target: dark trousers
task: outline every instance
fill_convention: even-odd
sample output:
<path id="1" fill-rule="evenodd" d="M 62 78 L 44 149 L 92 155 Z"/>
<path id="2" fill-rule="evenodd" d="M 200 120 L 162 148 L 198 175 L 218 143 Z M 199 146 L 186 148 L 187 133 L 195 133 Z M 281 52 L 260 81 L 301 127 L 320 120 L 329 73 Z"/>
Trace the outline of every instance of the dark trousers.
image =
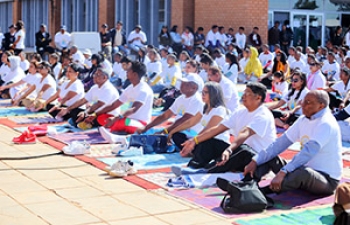
<path id="1" fill-rule="evenodd" d="M 182 146 L 181 146 L 184 142 L 188 140 L 187 136 L 185 134 L 178 132 L 174 134 L 173 133 L 172 139 L 177 148 L 181 151 L 182 150 Z"/>
<path id="2" fill-rule="evenodd" d="M 60 110 L 57 109 L 49 113 L 54 119 L 60 111 Z M 66 121 L 71 118 L 70 114 L 67 114 L 63 116 L 63 120 Z M 47 111 L 51 110 L 51 109 L 56 105 L 50 104 L 46 106 Z"/>
<path id="3" fill-rule="evenodd" d="M 343 101 L 339 98 L 338 98 L 334 95 L 330 93 L 328 93 L 330 100 L 329 108 L 331 109 L 338 108 L 339 108 L 339 107 L 342 102 Z"/>
<path id="4" fill-rule="evenodd" d="M 341 110 L 334 114 L 334 115 L 337 121 L 338 120 L 344 120 L 350 117 L 350 115 L 343 109 Z"/>
<path id="5" fill-rule="evenodd" d="M 271 89 L 272 87 L 272 79 L 269 77 L 267 77 L 263 79 L 259 82 L 265 85 L 267 87 L 265 88 Z"/>
<path id="6" fill-rule="evenodd" d="M 76 122 L 78 118 L 78 115 L 79 113 L 84 111 L 83 109 L 79 108 L 74 108 L 76 109 L 72 109 L 69 114 L 71 119 L 72 119 L 72 122 L 76 124 L 74 125 L 77 126 L 77 123 Z M 92 123 L 92 126 L 95 127 L 99 127 L 100 125 L 97 121 L 97 119 L 94 119 Z"/>
<path id="7" fill-rule="evenodd" d="M 37 54 L 38 52 L 41 56 L 42 58 L 44 54 L 44 53 L 49 52 L 47 53 L 51 54 L 55 52 L 55 49 L 53 47 L 49 46 L 44 46 L 46 47 L 38 47 L 36 48 Z"/>

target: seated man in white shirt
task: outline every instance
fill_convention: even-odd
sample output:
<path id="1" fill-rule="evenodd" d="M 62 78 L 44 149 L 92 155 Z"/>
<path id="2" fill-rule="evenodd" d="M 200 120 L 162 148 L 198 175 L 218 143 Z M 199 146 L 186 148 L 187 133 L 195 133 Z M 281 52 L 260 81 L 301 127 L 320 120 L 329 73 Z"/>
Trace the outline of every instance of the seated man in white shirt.
<path id="1" fill-rule="evenodd" d="M 83 67 L 84 65 L 85 58 L 83 54 L 79 49 L 78 51 L 78 47 L 75 45 L 73 45 L 70 50 L 70 53 L 72 57 L 72 61 L 73 63 L 77 63 L 81 66 Z"/>
<path id="2" fill-rule="evenodd" d="M 55 44 L 57 50 L 61 52 L 68 52 L 70 48 L 72 43 L 71 34 L 66 31 L 66 26 L 62 25 L 60 31 L 56 33 L 54 40 Z"/>
<path id="3" fill-rule="evenodd" d="M 69 113 L 71 118 L 72 118 L 71 123 L 75 125 L 81 122 L 85 122 L 85 125 L 79 125 L 79 127 L 86 128 L 97 127 L 106 124 L 106 118 L 119 115 L 119 109 L 112 109 L 108 110 L 106 109 L 114 100 L 119 98 L 119 93 L 109 81 L 109 76 L 107 72 L 101 68 L 98 68 L 93 77 L 95 85 L 85 94 L 85 97 L 79 100 L 72 105 L 66 108 L 62 108 L 62 110 L 56 115 L 61 118 Z M 85 105 L 89 106 L 85 111 L 80 108 Z"/>
<path id="4" fill-rule="evenodd" d="M 147 71 L 146 67 L 143 63 L 137 62 L 131 62 L 131 66 L 127 72 L 127 78 L 131 84 L 124 90 L 119 99 L 117 99 L 112 103 L 101 111 L 96 113 L 98 116 L 107 112 L 111 110 L 117 109 L 124 104 L 128 104 L 128 109 L 120 115 L 118 117 L 110 118 L 105 126 L 106 127 L 100 127 L 99 131 L 103 137 L 107 140 L 112 143 L 116 142 L 114 138 L 118 138 L 119 135 L 115 135 L 110 132 L 114 132 L 131 134 L 135 133 L 136 130 L 145 126 L 151 121 L 151 117 L 153 101 L 153 92 L 147 83 L 142 80 L 143 76 L 145 76 Z M 106 128 L 110 128 L 108 132 Z"/>
<path id="5" fill-rule="evenodd" d="M 333 52 L 329 52 L 327 56 L 327 60 L 325 60 L 321 70 L 322 70 L 322 72 L 326 77 L 328 82 L 329 81 L 339 81 L 340 79 L 340 66 L 336 60 L 335 59 L 335 55 Z"/>
<path id="6" fill-rule="evenodd" d="M 147 41 L 147 39 L 146 34 L 142 31 L 142 27 L 140 25 L 136 25 L 134 29 L 129 35 L 127 40 L 128 42 L 129 48 L 135 52 L 138 52 L 140 49 L 142 46 L 143 48 Z"/>
<path id="7" fill-rule="evenodd" d="M 259 152 L 245 168 L 244 174 L 253 176 L 259 179 L 263 175 L 268 172 L 271 166 L 280 167 L 279 171 L 273 179 L 270 185 L 262 189 L 265 194 L 274 192 L 279 193 L 297 189 L 301 189 L 317 195 L 331 195 L 338 185 L 341 178 L 343 165 L 342 158 L 342 150 L 340 129 L 335 119 L 328 108 L 329 102 L 328 94 L 324 91 L 320 90 L 317 90 L 308 92 L 302 104 L 302 108 L 304 116 L 300 117 L 283 135 L 267 148 Z M 290 162 L 285 165 L 275 165 L 267 163 L 273 158 L 287 149 L 292 144 L 297 141 L 301 141 L 301 150 Z"/>
<path id="8" fill-rule="evenodd" d="M 308 72 L 308 66 L 301 58 L 301 53 L 298 51 L 296 51 L 294 55 L 294 61 L 290 64 L 290 68 L 292 72 L 296 70 L 298 67 L 300 71 L 307 74 Z"/>
<path id="9" fill-rule="evenodd" d="M 263 52 L 259 54 L 259 59 L 262 65 L 264 71 L 262 72 L 267 73 L 273 70 L 274 55 L 269 51 L 269 46 L 266 44 L 262 46 L 262 48 Z"/>
<path id="10" fill-rule="evenodd" d="M 196 145 L 203 143 L 208 140 L 213 138 L 219 134 L 230 129 L 233 129 L 235 138 L 231 144 L 224 143 L 216 147 L 211 149 L 212 160 L 216 160 L 216 166 L 211 168 L 208 172 L 219 173 L 219 172 L 236 171 L 243 171 L 245 167 L 251 160 L 251 158 L 274 142 L 276 138 L 276 133 L 273 116 L 266 106 L 263 105 L 266 95 L 266 88 L 263 84 L 257 83 L 248 83 L 243 95 L 242 100 L 244 107 L 238 110 L 232 114 L 220 124 L 207 130 L 199 135 L 190 140 L 186 141 L 183 145 L 183 150 L 179 153 L 183 156 L 190 154 Z M 276 160 L 280 161 L 280 159 L 276 156 Z"/>
<path id="11" fill-rule="evenodd" d="M 139 133 L 143 133 L 152 128 L 164 122 L 173 116 L 176 116 L 175 122 L 170 126 L 164 128 L 163 133 L 167 134 L 176 127 L 181 124 L 185 122 L 203 110 L 204 104 L 199 93 L 199 89 L 201 91 L 204 85 L 200 77 L 196 74 L 191 74 L 182 79 L 180 90 L 182 95 L 176 99 L 172 106 L 161 115 L 157 117 L 149 124 L 145 128 L 138 131 Z M 182 145 L 187 139 L 192 137 L 201 131 L 201 126 L 198 124 L 192 127 L 188 130 L 184 130 L 180 132 L 173 134 L 172 139 L 176 146 L 180 149 L 182 149 Z"/>

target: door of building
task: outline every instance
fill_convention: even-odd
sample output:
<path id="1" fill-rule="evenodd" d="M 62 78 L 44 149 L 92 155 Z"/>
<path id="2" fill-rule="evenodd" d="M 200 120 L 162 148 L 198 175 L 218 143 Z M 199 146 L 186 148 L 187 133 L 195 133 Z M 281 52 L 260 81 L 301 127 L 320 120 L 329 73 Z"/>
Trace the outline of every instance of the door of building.
<path id="1" fill-rule="evenodd" d="M 295 12 L 291 14 L 291 26 L 293 30 L 294 34 L 293 45 L 296 46 L 301 46 L 305 49 L 308 46 L 312 47 L 316 52 L 318 46 L 325 46 L 324 40 L 324 36 L 325 32 L 324 27 L 324 17 L 322 13 L 315 13 Z"/>

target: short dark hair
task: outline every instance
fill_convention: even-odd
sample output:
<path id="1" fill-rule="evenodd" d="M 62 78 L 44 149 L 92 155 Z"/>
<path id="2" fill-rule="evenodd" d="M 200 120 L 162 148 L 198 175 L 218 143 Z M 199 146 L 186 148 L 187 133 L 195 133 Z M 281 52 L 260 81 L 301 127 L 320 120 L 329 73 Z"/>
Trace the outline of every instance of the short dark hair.
<path id="1" fill-rule="evenodd" d="M 72 63 L 68 65 L 70 66 L 69 67 L 75 71 L 76 72 L 80 72 L 82 68 L 81 67 L 78 63 Z"/>
<path id="2" fill-rule="evenodd" d="M 261 103 L 263 103 L 265 101 L 267 89 L 266 90 L 266 86 L 261 83 L 255 82 L 250 82 L 247 84 L 247 88 L 250 88 L 254 94 L 256 94 L 260 96 L 261 96 Z"/>
<path id="3" fill-rule="evenodd" d="M 132 60 L 126 56 L 125 56 L 121 59 L 120 63 L 128 63 L 132 62 Z"/>
<path id="4" fill-rule="evenodd" d="M 133 72 L 137 73 L 140 79 L 147 73 L 147 70 L 145 64 L 141 62 L 136 61 L 132 61 L 134 62 L 131 62 L 131 66 L 130 68 Z"/>
<path id="5" fill-rule="evenodd" d="M 245 28 L 243 27 L 239 27 L 239 30 L 245 30 Z"/>
<path id="6" fill-rule="evenodd" d="M 260 29 L 257 27 L 252 28 L 258 30 Z"/>
<path id="7" fill-rule="evenodd" d="M 218 28 L 218 25 L 213 25 L 211 29 L 215 29 Z"/>
<path id="8" fill-rule="evenodd" d="M 210 55 L 205 53 L 204 53 L 199 57 L 201 57 L 200 62 L 206 64 L 212 65 L 212 64 L 214 61 Z"/>
<path id="9" fill-rule="evenodd" d="M 198 27 L 198 29 L 196 30 L 200 31 L 204 31 L 204 28 L 202 27 Z"/>

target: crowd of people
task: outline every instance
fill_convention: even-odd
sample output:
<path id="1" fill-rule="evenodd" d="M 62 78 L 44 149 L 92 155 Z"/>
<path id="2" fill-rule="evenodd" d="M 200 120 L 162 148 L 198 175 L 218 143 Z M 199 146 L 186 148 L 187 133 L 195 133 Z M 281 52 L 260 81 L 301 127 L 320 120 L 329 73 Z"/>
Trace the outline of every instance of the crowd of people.
<path id="1" fill-rule="evenodd" d="M 127 37 L 121 20 L 109 31 L 107 23 L 100 26 L 101 52 L 92 54 L 89 49 L 79 50 L 79 46 L 72 44 L 71 37 L 64 25 L 56 35 L 53 42 L 43 23 L 36 35 L 37 53 L 30 55 L 28 61 L 23 53 L 25 36 L 24 22 L 20 21 L 10 27 L 3 40 L 0 73 L 0 93 L 2 98 L 10 98 L 13 105 L 21 105 L 33 111 L 47 111 L 59 121 L 68 121 L 72 125 L 84 129 L 98 127 L 103 137 L 112 143 L 127 141 L 124 134 L 145 133 L 174 116 L 176 121 L 159 132 L 168 135 L 169 143 L 173 143 L 183 156 L 192 156 L 188 167 L 197 171 L 214 172 L 240 171 L 259 179 L 271 169 L 276 175 L 268 190 L 276 192 L 300 188 L 319 194 L 328 194 L 333 192 L 339 182 L 342 170 L 341 149 L 341 138 L 350 140 L 349 127 L 344 120 L 350 117 L 349 93 L 350 51 L 348 44 L 349 32 L 341 42 L 336 34 L 337 45 L 329 43 L 316 49 L 291 46 L 292 32 L 286 22 L 279 31 L 279 23 L 269 30 L 269 44 L 262 43 L 258 27 L 254 27 L 253 32 L 246 36 L 244 27 L 239 27 L 237 34 L 231 27 L 226 34 L 225 27 L 214 25 L 205 35 L 202 26 L 195 32 L 187 26 L 181 35 L 175 25 L 169 31 L 167 26 L 162 27 L 159 36 L 159 46 L 148 44 L 146 35 L 138 24 Z M 295 141 L 301 141 L 301 152 L 288 164 L 277 155 Z M 237 83 L 247 84 L 241 100 L 237 90 Z M 163 113 L 152 120 L 152 109 L 160 107 Z M 276 127 L 285 128 L 286 132 L 276 140 Z M 175 173 L 183 173 L 187 169 L 178 169 Z M 336 120 L 341 120 L 341 131 Z M 48 53 L 48 62 L 42 59 Z M 235 136 L 234 141 L 230 142 L 230 135 Z M 126 110 L 121 110 L 122 105 L 127 105 Z"/>

